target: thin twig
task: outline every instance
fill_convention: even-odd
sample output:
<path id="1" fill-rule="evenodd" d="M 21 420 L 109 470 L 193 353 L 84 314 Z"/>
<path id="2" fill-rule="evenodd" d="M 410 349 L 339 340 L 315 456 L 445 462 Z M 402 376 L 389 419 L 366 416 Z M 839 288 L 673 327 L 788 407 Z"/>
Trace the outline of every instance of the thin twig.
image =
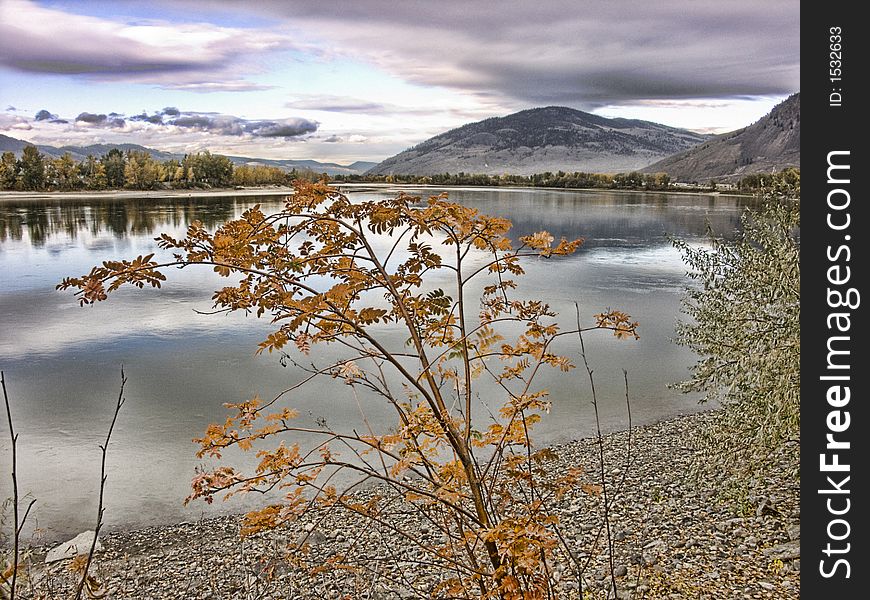
<path id="1" fill-rule="evenodd" d="M 106 470 L 106 464 L 107 450 L 116 421 L 121 408 L 125 402 L 124 395 L 124 389 L 127 380 L 122 366 L 121 371 L 121 380 L 119 393 L 114 412 L 106 438 L 105 443 L 100 446 L 102 455 L 101 460 L 101 473 L 97 516 L 97 520 L 94 534 L 88 554 L 86 563 L 83 570 L 81 579 L 76 589 L 75 600 L 80 600 L 83 589 L 86 584 L 90 567 L 95 553 L 98 536 L 103 524 L 104 506 L 103 508 L 105 484 L 107 479 Z"/>
<path id="2" fill-rule="evenodd" d="M 617 588 L 615 577 L 613 555 L 613 544 L 610 525 L 609 512 L 609 502 L 606 483 L 603 438 L 601 430 L 596 390 L 594 382 L 593 371 L 588 363 L 580 321 L 579 305 L 575 301 L 575 307 L 578 333 L 581 346 L 581 355 L 589 378 L 596 425 L 596 437 L 599 450 L 599 461 L 602 491 L 604 520 L 607 538 L 608 556 L 609 569 L 614 597 L 616 597 Z"/>
<path id="3" fill-rule="evenodd" d="M 13 513 L 14 525 L 12 566 L 12 570 L 10 586 L 10 600 L 14 600 L 16 590 L 18 566 L 20 535 L 24 520 L 19 524 L 19 499 L 17 475 L 16 471 L 17 461 L 17 456 L 16 449 L 18 436 L 14 431 L 13 421 L 11 415 L 11 410 L 6 385 L 5 374 L 0 370 L 0 384 L 2 386 L 11 442 L 11 448 L 12 468 L 11 475 L 13 487 Z M 25 518 L 30 509 L 29 505 Z"/>

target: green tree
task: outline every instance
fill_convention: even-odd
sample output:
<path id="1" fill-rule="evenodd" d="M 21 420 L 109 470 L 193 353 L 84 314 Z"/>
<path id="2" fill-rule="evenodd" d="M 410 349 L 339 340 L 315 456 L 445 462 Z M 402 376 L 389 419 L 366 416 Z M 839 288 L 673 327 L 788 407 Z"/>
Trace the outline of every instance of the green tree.
<path id="1" fill-rule="evenodd" d="M 0 158 L 0 189 L 11 190 L 15 188 L 19 173 L 19 165 L 14 154 L 10 151 L 5 151 Z"/>
<path id="2" fill-rule="evenodd" d="M 554 352 L 555 341 L 580 332 L 561 329 L 551 308 L 542 300 L 512 298 L 523 257 L 555 257 L 573 252 L 581 241 L 555 240 L 546 231 L 523 237 L 517 249 L 506 235 L 511 223 L 434 196 L 426 203 L 404 194 L 390 200 L 354 202 L 327 185 L 298 182 L 281 212 L 265 216 L 257 206 L 210 234 L 196 221 L 181 240 L 162 234 L 160 246 L 175 257 L 161 264 L 152 255 L 104 263 L 82 277 L 66 279 L 59 287 L 77 289 L 83 304 L 102 300 L 123 284 L 161 286 L 164 268 L 202 264 L 235 281 L 215 293 L 215 308 L 269 316 L 275 328 L 259 346 L 261 352 L 295 353 L 302 360 L 318 344 L 333 344 L 345 350 L 345 357 L 327 364 L 311 364 L 309 381 L 328 376 L 346 383 L 349 396 L 361 404 L 378 399 L 396 416 L 394 426 L 378 431 L 365 418 L 358 428 L 299 424 L 294 408 L 286 404 L 299 385 L 266 402 L 257 397 L 230 405 L 230 418 L 210 426 L 200 440 L 200 456 L 218 458 L 229 449 L 258 450 L 258 468 L 246 473 L 224 465 L 200 472 L 194 480 L 191 499 L 281 488 L 283 499 L 246 515 L 244 534 L 274 528 L 313 509 L 342 510 L 379 524 L 399 514 L 406 519 L 390 522 L 396 535 L 412 541 L 448 576 L 435 588 L 416 592 L 439 597 L 546 598 L 556 591 L 552 565 L 561 561 L 579 577 L 583 567 L 566 546 L 552 502 L 582 482 L 580 468 L 548 478 L 540 464 L 553 456 L 551 450 L 534 451 L 528 432 L 548 408 L 547 393 L 534 382 L 542 369 L 571 370 L 571 360 Z M 608 329 L 619 337 L 636 337 L 636 324 L 617 310 L 598 315 L 594 329 Z M 476 415 L 479 380 L 489 381 L 489 402 L 503 402 L 495 422 Z M 347 491 L 368 480 L 384 484 L 367 502 L 360 502 Z M 440 532 L 446 542 L 421 541 L 418 526 L 424 523 Z M 351 557 L 335 554 L 317 568 L 344 565 Z M 337 471 L 352 477 L 348 489 L 336 489 Z M 388 333 L 398 328 L 407 341 L 397 346 Z M 447 275 L 445 288 L 432 285 L 437 271 Z M 470 294 L 483 286 L 479 304 L 472 308 Z M 265 440 L 281 443 L 260 450 Z"/>
<path id="3" fill-rule="evenodd" d="M 62 156 L 51 161 L 52 181 L 52 187 L 64 191 L 69 191 L 74 190 L 80 187 L 79 170 L 78 166 L 70 153 L 66 152 Z"/>
<path id="4" fill-rule="evenodd" d="M 17 188 L 25 190 L 40 190 L 44 189 L 46 182 L 46 174 L 45 161 L 44 157 L 35 146 L 29 145 L 24 148 L 21 159 L 19 161 L 19 178 Z"/>
<path id="5" fill-rule="evenodd" d="M 161 179 L 161 171 L 160 166 L 148 152 L 131 150 L 126 153 L 125 161 L 124 174 L 125 186 L 134 189 L 146 190 L 153 189 Z"/>
<path id="6" fill-rule="evenodd" d="M 106 182 L 107 187 L 111 189 L 119 189 L 125 187 L 125 170 L 126 162 L 125 157 L 122 151 L 116 148 L 112 148 L 100 159 L 105 170 Z"/>
<path id="7" fill-rule="evenodd" d="M 105 165 L 92 155 L 88 155 L 79 165 L 79 173 L 85 188 L 91 190 L 104 190 L 107 186 L 107 181 Z"/>
<path id="8" fill-rule="evenodd" d="M 734 242 L 712 238 L 712 249 L 694 247 L 684 242 L 676 242 L 698 285 L 688 290 L 684 306 L 690 321 L 680 324 L 677 339 L 700 355 L 690 378 L 679 386 L 683 391 L 706 391 L 705 400 L 719 400 L 723 408 L 720 419 L 705 436 L 708 450 L 703 459 L 713 469 L 727 473 L 732 482 L 745 491 L 751 487 L 753 479 L 786 451 L 791 450 L 795 465 L 800 422 L 800 271 L 799 266 L 800 187 L 781 186 L 767 195 L 760 210 L 746 211 L 742 219 L 742 231 Z"/>

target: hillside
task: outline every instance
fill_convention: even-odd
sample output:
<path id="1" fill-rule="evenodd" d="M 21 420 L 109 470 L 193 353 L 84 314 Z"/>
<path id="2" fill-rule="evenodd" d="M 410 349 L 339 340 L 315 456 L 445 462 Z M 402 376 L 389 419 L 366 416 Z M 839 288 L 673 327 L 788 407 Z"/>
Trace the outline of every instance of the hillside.
<path id="1" fill-rule="evenodd" d="M 800 94 L 796 93 L 772 109 L 770 113 L 751 125 L 739 130 L 717 136 L 701 145 L 662 160 L 644 168 L 644 172 L 667 172 L 673 181 L 694 182 L 706 182 L 714 179 L 723 182 L 735 181 L 749 174 L 781 171 L 785 167 L 800 167 Z"/>
<path id="2" fill-rule="evenodd" d="M 85 146 L 68 146 L 58 147 L 46 145 L 35 144 L 0 134 L 0 152 L 11 151 L 19 157 L 25 146 L 35 145 L 41 153 L 52 158 L 57 158 L 68 152 L 76 161 L 80 161 L 91 155 L 98 157 L 105 155 L 110 149 L 118 149 L 124 152 L 129 150 L 149 153 L 155 160 L 162 161 L 173 159 L 181 160 L 184 154 L 161 151 L 135 144 L 97 144 Z M 360 174 L 374 166 L 375 162 L 358 161 L 346 166 L 341 164 L 321 162 L 313 160 L 303 160 L 285 159 L 281 160 L 234 156 L 227 156 L 235 165 L 254 164 L 276 167 L 289 171 L 293 169 L 302 170 L 310 170 L 320 174 L 324 172 L 329 175 L 346 174 Z"/>
<path id="3" fill-rule="evenodd" d="M 463 172 L 495 175 L 505 173 L 528 175 L 547 171 L 622 172 L 638 170 L 661 158 L 687 149 L 707 140 L 709 136 L 645 121 L 619 118 L 611 119 L 564 107 L 547 107 L 522 111 L 503 117 L 495 117 L 462 126 L 431 138 L 382 162 L 370 170 L 369 174 L 403 174 L 426 175 L 448 172 Z"/>

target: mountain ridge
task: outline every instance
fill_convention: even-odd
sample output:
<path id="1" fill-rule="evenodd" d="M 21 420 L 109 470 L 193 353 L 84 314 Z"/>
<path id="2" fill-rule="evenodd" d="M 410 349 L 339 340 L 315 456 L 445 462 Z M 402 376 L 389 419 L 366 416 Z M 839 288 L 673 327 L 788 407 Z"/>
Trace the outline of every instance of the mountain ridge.
<path id="1" fill-rule="evenodd" d="M 694 182 L 707 182 L 715 180 L 722 182 L 733 182 L 750 174 L 776 172 L 789 167 L 800 167 L 800 93 L 797 92 L 773 108 L 768 114 L 749 126 L 717 136 L 700 145 L 661 160 L 641 170 L 648 173 L 667 172 L 673 181 Z"/>
<path id="2" fill-rule="evenodd" d="M 526 175 L 548 171 L 622 172 L 640 169 L 656 161 L 706 141 L 710 136 L 642 120 L 621 118 L 608 118 L 561 106 L 528 109 L 502 117 L 493 117 L 461 126 L 430 138 L 383 161 L 366 173 L 373 174 L 431 175 L 450 171 L 495 175 L 503 173 Z"/>

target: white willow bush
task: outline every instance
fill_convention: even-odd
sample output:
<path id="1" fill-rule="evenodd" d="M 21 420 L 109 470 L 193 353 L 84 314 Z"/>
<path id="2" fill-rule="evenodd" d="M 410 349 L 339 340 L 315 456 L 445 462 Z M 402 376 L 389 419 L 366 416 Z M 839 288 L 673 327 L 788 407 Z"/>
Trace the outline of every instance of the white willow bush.
<path id="1" fill-rule="evenodd" d="M 734 241 L 711 237 L 712 248 L 691 247 L 683 241 L 674 241 L 697 284 L 689 288 L 684 299 L 684 310 L 690 319 L 678 324 L 677 341 L 700 355 L 689 379 L 675 386 L 684 391 L 705 392 L 702 402 L 717 400 L 722 404 L 721 416 L 704 432 L 700 458 L 707 473 L 720 473 L 745 493 L 762 480 L 767 469 L 787 461 L 797 474 L 800 422 L 800 271 L 799 266 L 800 181 L 786 183 L 780 181 L 766 193 L 760 209 L 747 211 L 742 217 L 742 230 Z"/>

